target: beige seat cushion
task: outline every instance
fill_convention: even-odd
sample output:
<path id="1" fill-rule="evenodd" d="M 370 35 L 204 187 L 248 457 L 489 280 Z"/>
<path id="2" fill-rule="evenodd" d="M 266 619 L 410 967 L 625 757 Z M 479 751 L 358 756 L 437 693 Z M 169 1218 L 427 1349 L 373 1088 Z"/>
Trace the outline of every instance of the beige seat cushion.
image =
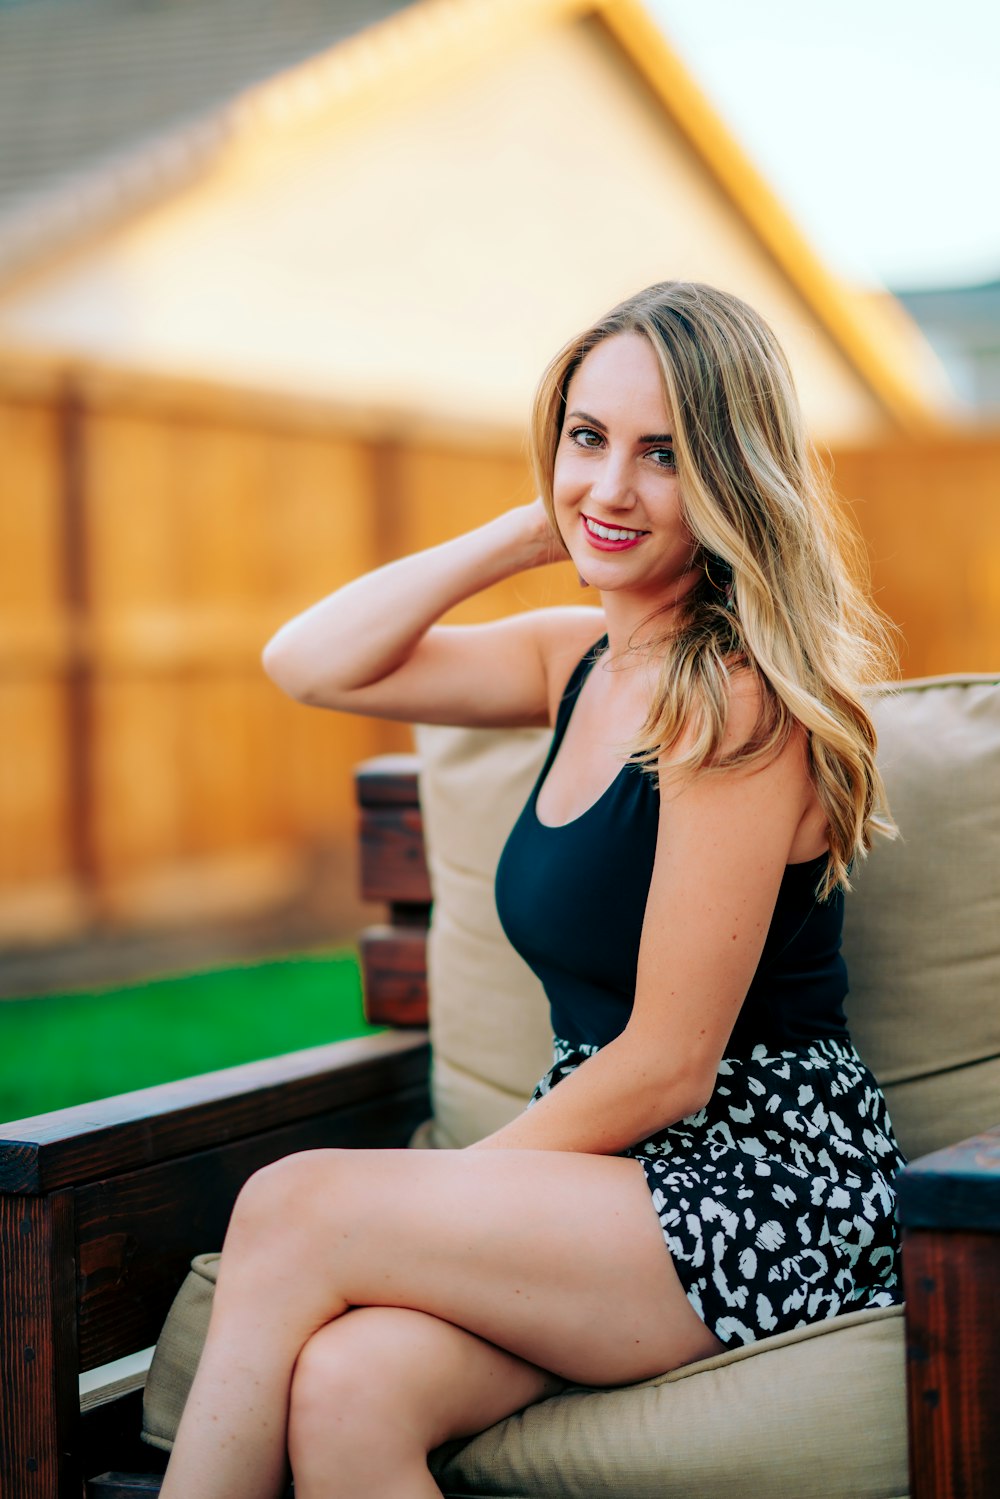
<path id="1" fill-rule="evenodd" d="M 457 1496 L 522 1496 L 526 1499 L 655 1499 L 760 1499 L 899 1499 L 907 1493 L 902 1317 L 898 1308 L 850 1314 L 798 1333 L 778 1336 L 640 1384 L 609 1390 L 574 1387 L 495 1426 L 469 1441 L 449 1443 L 432 1455 L 432 1468 L 445 1494 Z M 207 1328 L 219 1256 L 197 1258 L 163 1330 L 145 1391 L 144 1436 L 153 1446 L 170 1450 Z"/>

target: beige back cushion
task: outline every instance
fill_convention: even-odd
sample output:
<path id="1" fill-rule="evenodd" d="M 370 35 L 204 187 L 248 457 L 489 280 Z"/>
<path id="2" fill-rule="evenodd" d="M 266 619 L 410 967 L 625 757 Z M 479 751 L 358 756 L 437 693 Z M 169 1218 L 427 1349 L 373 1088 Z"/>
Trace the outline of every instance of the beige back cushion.
<path id="1" fill-rule="evenodd" d="M 857 875 L 847 906 L 845 948 L 851 988 L 847 1012 L 856 1044 L 884 1085 L 902 1146 L 912 1158 L 987 1127 L 1000 1119 L 1000 680 L 965 676 L 916 681 L 874 700 L 881 764 L 902 838 L 891 843 L 881 839 Z M 492 884 L 499 853 L 541 767 L 549 741 L 549 732 L 418 728 L 421 792 L 435 905 L 429 947 L 434 1106 L 433 1144 L 464 1146 L 515 1116 L 550 1061 L 551 1035 L 544 993 L 531 972 L 509 947 L 497 920 Z"/>

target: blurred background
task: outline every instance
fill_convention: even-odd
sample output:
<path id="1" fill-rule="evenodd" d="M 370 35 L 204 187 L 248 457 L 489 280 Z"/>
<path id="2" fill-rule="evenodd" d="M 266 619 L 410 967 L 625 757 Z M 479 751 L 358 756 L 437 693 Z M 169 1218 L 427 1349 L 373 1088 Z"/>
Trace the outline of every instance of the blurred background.
<path id="1" fill-rule="evenodd" d="M 375 752 L 409 747 L 405 729 L 308 710 L 285 701 L 260 671 L 260 648 L 282 621 L 364 569 L 462 530 L 531 495 L 522 435 L 534 381 L 559 343 L 623 296 L 654 280 L 686 276 L 732 289 L 765 313 L 790 355 L 809 425 L 867 542 L 877 600 L 900 628 L 903 676 L 997 668 L 1000 656 L 1000 200 L 994 190 L 1000 12 L 984 0 L 844 0 L 834 10 L 779 0 L 414 0 L 0 0 L 0 1119 L 364 1030 L 352 938 L 370 915 L 356 897 L 352 766 Z M 580 596 L 556 568 L 490 591 L 460 611 L 468 619 Z"/>

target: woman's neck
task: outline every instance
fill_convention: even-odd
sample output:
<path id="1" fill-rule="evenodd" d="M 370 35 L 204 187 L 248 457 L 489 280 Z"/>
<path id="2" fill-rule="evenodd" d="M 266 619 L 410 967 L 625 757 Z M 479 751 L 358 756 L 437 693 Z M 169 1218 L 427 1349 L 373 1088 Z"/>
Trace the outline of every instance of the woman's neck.
<path id="1" fill-rule="evenodd" d="M 601 593 L 601 602 L 607 626 L 609 660 L 624 663 L 629 656 L 641 659 L 641 647 L 679 633 L 684 623 L 687 595 L 696 582 L 695 577 L 674 597 L 651 597 L 647 594 L 619 591 Z"/>

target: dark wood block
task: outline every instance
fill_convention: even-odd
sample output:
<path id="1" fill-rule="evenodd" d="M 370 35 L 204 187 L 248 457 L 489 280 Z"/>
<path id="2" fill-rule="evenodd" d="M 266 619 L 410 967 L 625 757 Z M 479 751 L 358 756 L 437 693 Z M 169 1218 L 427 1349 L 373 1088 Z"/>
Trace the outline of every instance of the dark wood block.
<path id="1" fill-rule="evenodd" d="M 334 1102 L 347 1107 L 421 1084 L 427 1069 L 425 1037 L 384 1033 L 302 1051 L 7 1124 L 0 1145 L 0 1192 L 35 1193 L 94 1179 L 196 1151 L 208 1140 L 222 1142 L 245 1137 L 329 1111 Z"/>
<path id="2" fill-rule="evenodd" d="M 0 1493 L 7 1499 L 79 1499 L 79 1477 L 75 1484 L 71 1454 L 79 1422 L 73 1240 L 73 1205 L 70 1192 L 62 1192 L 47 1198 L 0 1198 L 0 1440 Z"/>
<path id="3" fill-rule="evenodd" d="M 365 900 L 428 905 L 432 899 L 429 875 L 425 857 L 421 816 L 418 809 L 407 806 L 376 806 L 362 808 L 360 831 L 360 870 L 361 892 Z"/>
<path id="4" fill-rule="evenodd" d="M 366 1016 L 370 1023 L 404 1027 L 426 1027 L 429 1019 L 426 962 L 426 928 L 380 926 L 366 929 L 361 935 L 359 943 L 363 980 Z"/>
<path id="5" fill-rule="evenodd" d="M 360 764 L 355 771 L 355 782 L 358 804 L 363 807 L 403 805 L 415 808 L 419 806 L 418 773 L 419 759 L 414 754 L 396 754 L 374 757 Z"/>
<path id="6" fill-rule="evenodd" d="M 911 1230 L 904 1232 L 903 1259 L 907 1338 L 907 1379 L 910 1443 L 911 1499 L 993 1499 L 1000 1494 L 1000 1237 L 989 1233 Z"/>
<path id="7" fill-rule="evenodd" d="M 905 1227 L 1000 1231 L 1000 1125 L 993 1129 L 955 1145 L 928 1155 L 906 1167 L 896 1178 L 900 1218 Z"/>
<path id="8" fill-rule="evenodd" d="M 162 1483 L 162 1475 L 151 1473 L 125 1473 L 109 1471 L 89 1480 L 86 1485 L 86 1499 L 146 1499 L 159 1494 Z"/>

